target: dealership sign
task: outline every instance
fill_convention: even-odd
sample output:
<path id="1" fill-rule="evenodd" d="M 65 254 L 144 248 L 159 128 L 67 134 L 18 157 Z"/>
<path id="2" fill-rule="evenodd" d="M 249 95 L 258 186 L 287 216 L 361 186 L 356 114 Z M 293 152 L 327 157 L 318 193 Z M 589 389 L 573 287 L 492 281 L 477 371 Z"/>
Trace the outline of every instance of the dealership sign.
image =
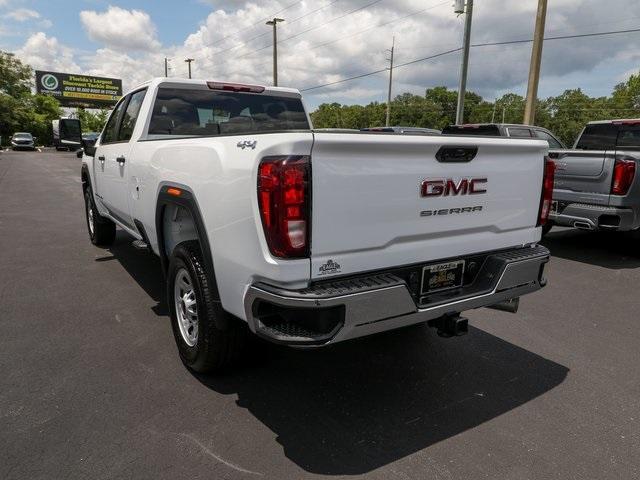
<path id="1" fill-rule="evenodd" d="M 37 93 L 54 97 L 60 102 L 62 106 L 75 107 L 97 108 L 112 107 L 122 95 L 122 81 L 119 79 L 43 71 L 36 71 L 36 89 Z"/>

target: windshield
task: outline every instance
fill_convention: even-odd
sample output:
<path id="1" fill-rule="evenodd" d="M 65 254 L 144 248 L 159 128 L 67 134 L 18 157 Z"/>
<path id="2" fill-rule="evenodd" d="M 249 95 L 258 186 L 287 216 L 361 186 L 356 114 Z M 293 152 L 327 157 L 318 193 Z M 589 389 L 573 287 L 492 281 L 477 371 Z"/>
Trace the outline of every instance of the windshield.
<path id="1" fill-rule="evenodd" d="M 152 135 L 205 136 L 292 130 L 307 130 L 310 128 L 300 97 L 291 97 L 231 92 L 220 92 L 196 89 L 160 88 L 154 105 L 148 133 Z"/>
<path id="2" fill-rule="evenodd" d="M 32 139 L 32 135 L 29 133 L 15 133 L 13 137 L 16 138 L 28 139 Z"/>

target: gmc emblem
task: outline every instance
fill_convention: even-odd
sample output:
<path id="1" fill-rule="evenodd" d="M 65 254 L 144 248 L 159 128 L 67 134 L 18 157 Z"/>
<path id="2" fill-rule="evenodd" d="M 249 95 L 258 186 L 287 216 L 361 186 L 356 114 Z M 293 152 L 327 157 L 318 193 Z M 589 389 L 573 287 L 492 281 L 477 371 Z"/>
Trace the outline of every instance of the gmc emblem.
<path id="1" fill-rule="evenodd" d="M 464 178 L 456 182 L 454 179 L 443 179 L 433 180 L 425 179 L 421 185 L 421 197 L 427 197 L 453 196 L 462 195 L 468 195 L 483 194 L 488 191 L 480 186 L 487 183 L 487 178 Z"/>

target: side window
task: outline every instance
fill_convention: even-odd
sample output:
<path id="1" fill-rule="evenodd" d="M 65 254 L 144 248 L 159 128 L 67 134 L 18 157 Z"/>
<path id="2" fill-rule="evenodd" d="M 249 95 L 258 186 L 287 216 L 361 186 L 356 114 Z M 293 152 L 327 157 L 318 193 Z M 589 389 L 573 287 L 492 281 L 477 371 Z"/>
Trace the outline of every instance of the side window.
<path id="1" fill-rule="evenodd" d="M 101 137 L 101 144 L 105 144 L 115 142 L 117 138 L 117 129 L 120 118 L 126 102 L 126 99 L 122 99 L 116 107 L 112 113 L 106 125 L 103 133 Z"/>
<path id="2" fill-rule="evenodd" d="M 640 126 L 636 125 L 632 126 L 623 126 L 618 135 L 617 143 L 618 147 L 629 147 L 640 148 Z"/>
<path id="3" fill-rule="evenodd" d="M 590 124 L 586 126 L 582 134 L 579 138 L 575 148 L 585 150 L 610 150 L 615 149 L 618 130 L 616 125 L 608 123 L 609 124 Z"/>
<path id="4" fill-rule="evenodd" d="M 554 137 L 545 131 L 537 130 L 535 132 L 538 138 L 542 139 L 547 141 L 549 145 L 549 148 L 554 149 L 564 149 L 565 147 Z"/>
<path id="5" fill-rule="evenodd" d="M 509 128 L 508 131 L 509 131 L 509 135 L 510 137 L 521 138 L 530 138 L 532 137 L 532 133 L 530 129 L 526 128 Z"/>
<path id="6" fill-rule="evenodd" d="M 135 92 L 131 95 L 122 119 L 118 139 L 120 141 L 127 141 L 131 139 L 139 112 L 146 93 L 146 89 Z"/>

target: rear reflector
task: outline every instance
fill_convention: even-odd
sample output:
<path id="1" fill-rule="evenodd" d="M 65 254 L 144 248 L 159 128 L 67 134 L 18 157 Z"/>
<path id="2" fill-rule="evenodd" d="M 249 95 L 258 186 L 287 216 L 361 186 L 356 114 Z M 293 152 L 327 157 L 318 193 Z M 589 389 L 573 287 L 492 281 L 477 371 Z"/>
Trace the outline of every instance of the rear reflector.
<path id="1" fill-rule="evenodd" d="M 537 226 L 544 226 L 547 222 L 551 207 L 553 194 L 555 170 L 555 163 L 547 157 L 545 157 L 543 180 L 541 197 L 538 220 Z"/>
<path id="2" fill-rule="evenodd" d="M 258 169 L 258 202 L 265 235 L 271 254 L 276 257 L 283 258 L 303 258 L 309 256 L 310 209 L 310 171 L 311 165 L 309 156 L 270 156 L 262 159 Z"/>
<path id="3" fill-rule="evenodd" d="M 265 87 L 261 86 L 241 84 L 228 83 L 214 82 L 207 82 L 208 87 L 213 90 L 218 90 L 240 92 L 257 93 L 261 93 L 265 91 Z"/>
<path id="4" fill-rule="evenodd" d="M 626 195 L 633 181 L 635 175 L 636 163 L 634 160 L 617 158 L 615 161 L 612 185 L 611 190 L 611 194 L 616 195 Z"/>

